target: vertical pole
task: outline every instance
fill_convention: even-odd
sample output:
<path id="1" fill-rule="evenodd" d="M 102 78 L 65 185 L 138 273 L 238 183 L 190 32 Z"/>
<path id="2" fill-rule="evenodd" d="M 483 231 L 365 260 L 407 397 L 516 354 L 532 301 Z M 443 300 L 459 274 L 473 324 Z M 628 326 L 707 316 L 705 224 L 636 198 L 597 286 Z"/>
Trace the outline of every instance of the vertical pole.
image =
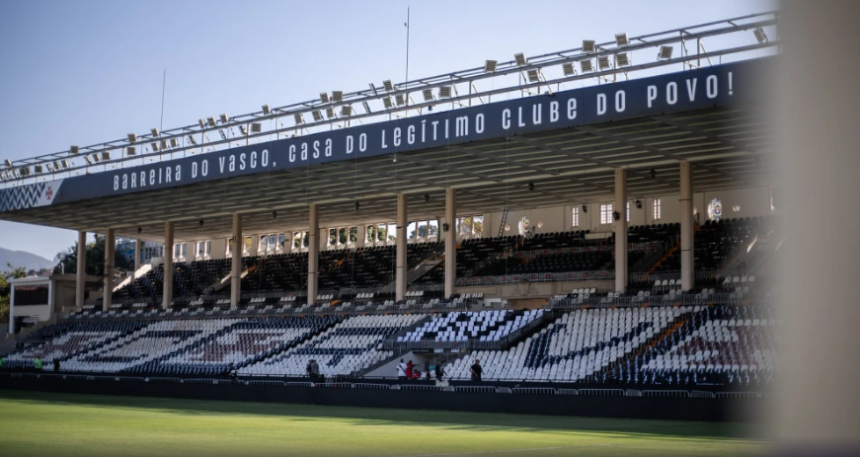
<path id="1" fill-rule="evenodd" d="M 242 255 L 244 243 L 242 228 L 242 219 L 239 213 L 232 214 L 233 230 L 233 238 L 231 266 L 231 292 L 230 303 L 231 309 L 236 309 L 241 299 L 241 283 L 242 261 Z"/>
<path id="2" fill-rule="evenodd" d="M 680 162 L 680 196 L 679 200 L 680 206 L 681 246 L 681 276 L 682 290 L 686 292 L 692 290 L 694 286 L 694 234 L 692 204 L 693 193 L 692 180 L 692 168 L 691 163 L 687 161 Z"/>
<path id="3" fill-rule="evenodd" d="M 115 240 L 114 229 L 108 228 L 105 234 L 105 253 L 103 299 L 103 311 L 108 311 L 112 303 L 113 281 L 114 268 L 115 264 Z"/>
<path id="4" fill-rule="evenodd" d="M 134 262 L 133 266 L 134 270 L 132 274 L 132 281 L 136 279 L 136 272 L 142 265 L 142 258 L 141 254 L 142 248 L 142 240 L 138 238 L 135 240 L 134 255 Z"/>
<path id="5" fill-rule="evenodd" d="M 444 276 L 444 291 L 446 299 L 455 293 L 456 267 L 456 194 L 454 188 L 448 188 L 446 191 L 446 197 L 445 220 L 449 227 L 447 231 L 443 231 L 445 247 Z"/>
<path id="6" fill-rule="evenodd" d="M 626 169 L 615 169 L 615 198 L 613 207 L 615 212 L 621 216 L 614 222 L 615 228 L 615 291 L 624 293 L 627 285 L 628 264 L 627 260 L 628 246 L 626 210 L 627 198 L 627 173 Z"/>
<path id="7" fill-rule="evenodd" d="M 76 276 L 76 295 L 75 304 L 76 310 L 81 310 L 84 304 L 86 283 L 86 231 L 79 231 L 78 234 L 77 259 Z"/>
<path id="8" fill-rule="evenodd" d="M 405 194 L 397 194 L 396 234 L 396 260 L 395 283 L 395 299 L 398 301 L 405 299 L 406 287 L 406 271 L 407 267 L 406 263 L 407 255 L 407 225 L 408 221 L 407 214 L 407 199 Z"/>
<path id="9" fill-rule="evenodd" d="M 309 208 L 309 235 L 308 258 L 308 267 L 307 284 L 308 290 L 307 303 L 315 303 L 318 292 L 318 260 L 320 244 L 319 233 L 319 209 L 317 204 L 311 204 Z"/>
<path id="10" fill-rule="evenodd" d="M 15 333 L 15 323 L 14 319 L 15 303 L 15 286 L 14 284 L 9 288 L 11 289 L 10 294 L 9 320 L 9 334 L 14 335 Z"/>
<path id="11" fill-rule="evenodd" d="M 167 310 L 171 306 L 173 295 L 173 280 L 174 240 L 174 223 L 170 221 L 165 223 L 164 252 L 163 263 L 164 267 L 162 308 Z"/>

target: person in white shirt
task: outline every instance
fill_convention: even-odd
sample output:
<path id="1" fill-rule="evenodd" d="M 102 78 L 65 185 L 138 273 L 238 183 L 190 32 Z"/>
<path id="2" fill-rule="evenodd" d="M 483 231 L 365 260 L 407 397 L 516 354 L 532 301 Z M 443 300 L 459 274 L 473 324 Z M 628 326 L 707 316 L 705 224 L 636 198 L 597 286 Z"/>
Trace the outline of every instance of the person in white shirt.
<path id="1" fill-rule="evenodd" d="M 405 380 L 406 378 L 406 373 L 407 365 L 405 364 L 403 359 L 401 359 L 399 364 L 397 366 L 397 372 L 399 380 Z"/>

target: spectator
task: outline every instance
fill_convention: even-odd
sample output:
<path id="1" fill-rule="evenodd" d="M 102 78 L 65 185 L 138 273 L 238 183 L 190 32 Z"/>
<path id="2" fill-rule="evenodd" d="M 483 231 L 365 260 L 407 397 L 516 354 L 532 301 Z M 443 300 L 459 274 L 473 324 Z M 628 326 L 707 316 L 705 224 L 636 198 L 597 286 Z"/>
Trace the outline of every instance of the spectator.
<path id="1" fill-rule="evenodd" d="M 60 370 L 60 360 L 55 358 L 53 362 L 54 372 L 59 372 Z"/>
<path id="2" fill-rule="evenodd" d="M 406 379 L 406 371 L 407 367 L 403 359 L 400 359 L 400 363 L 397 365 L 397 369 L 398 379 L 402 380 Z"/>
<path id="3" fill-rule="evenodd" d="M 34 368 L 37 370 L 42 370 L 43 366 L 43 362 L 38 358 L 37 357 L 34 361 Z"/>
<path id="4" fill-rule="evenodd" d="M 431 365 L 429 359 L 427 360 L 425 360 L 424 368 L 426 375 L 427 380 L 430 380 L 431 374 Z"/>
<path id="5" fill-rule="evenodd" d="M 474 382 L 482 382 L 482 368 L 478 359 L 476 359 L 474 363 L 470 368 L 471 374 L 471 380 Z"/>
<path id="6" fill-rule="evenodd" d="M 441 363 L 437 362 L 435 367 L 435 371 L 436 379 L 439 382 L 443 381 L 443 378 L 445 374 Z"/>
<path id="7" fill-rule="evenodd" d="M 411 360 L 409 360 L 406 366 L 406 378 L 408 379 L 412 379 L 413 377 L 413 371 L 415 367 L 415 366 Z"/>
<path id="8" fill-rule="evenodd" d="M 412 379 L 416 380 L 420 380 L 421 374 L 420 369 L 419 371 L 417 368 L 413 369 L 412 378 Z"/>

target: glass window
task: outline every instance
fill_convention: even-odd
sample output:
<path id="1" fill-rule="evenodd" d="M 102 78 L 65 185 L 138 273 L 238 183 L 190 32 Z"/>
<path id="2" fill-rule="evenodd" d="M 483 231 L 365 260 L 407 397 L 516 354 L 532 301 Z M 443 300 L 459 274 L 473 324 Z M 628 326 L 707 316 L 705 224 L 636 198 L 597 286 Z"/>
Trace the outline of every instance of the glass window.
<path id="1" fill-rule="evenodd" d="M 258 252 L 259 253 L 265 253 L 267 249 L 268 245 L 268 236 L 266 235 L 261 235 L 259 239 Z"/>
<path id="2" fill-rule="evenodd" d="M 472 218 L 472 232 L 474 236 L 480 237 L 483 232 L 483 215 L 474 215 Z"/>
<path id="3" fill-rule="evenodd" d="M 366 243 L 368 243 L 372 245 L 376 241 L 377 227 L 377 226 L 370 225 L 366 227 Z"/>
<path id="4" fill-rule="evenodd" d="M 276 244 L 276 235 L 272 234 L 270 236 L 269 234 L 268 246 L 268 250 L 270 251 L 274 251 L 277 245 Z"/>
<path id="5" fill-rule="evenodd" d="M 407 229 L 406 231 L 408 240 L 413 240 L 417 238 L 418 238 L 418 226 L 416 222 L 411 222 L 407 224 Z"/>
<path id="6" fill-rule="evenodd" d="M 613 204 L 600 204 L 600 222 L 602 225 L 611 224 L 613 220 L 612 214 L 613 212 Z"/>
<path id="7" fill-rule="evenodd" d="M 349 237 L 348 241 L 350 245 L 354 245 L 357 242 L 358 238 L 358 230 L 356 226 L 354 226 L 349 228 Z"/>
<path id="8" fill-rule="evenodd" d="M 208 257 L 209 256 L 211 256 L 211 241 L 206 241 L 205 244 L 205 248 L 204 255 Z"/>
<path id="9" fill-rule="evenodd" d="M 304 248 L 308 248 L 309 246 L 309 231 L 305 231 L 303 234 L 303 238 L 302 245 Z"/>
<path id="10" fill-rule="evenodd" d="M 572 227 L 579 227 L 580 224 L 579 219 L 580 213 L 580 209 L 579 207 L 575 207 L 573 208 L 572 209 Z"/>
<path id="11" fill-rule="evenodd" d="M 439 233 L 438 220 L 431 220 L 428 224 L 428 237 L 434 238 L 438 239 Z"/>
<path id="12" fill-rule="evenodd" d="M 182 243 L 181 246 L 181 258 L 186 258 L 187 256 L 187 243 Z"/>
<path id="13" fill-rule="evenodd" d="M 661 220 L 661 199 L 657 198 L 656 197 L 653 201 L 653 220 Z"/>
<path id="14" fill-rule="evenodd" d="M 335 229 L 329 229 L 329 236 L 328 245 L 331 246 L 336 245 L 337 241 L 337 230 Z"/>
<path id="15" fill-rule="evenodd" d="M 348 229 L 346 228 L 340 228 L 338 231 L 338 244 L 342 245 L 346 245 L 348 241 Z"/>
<path id="16" fill-rule="evenodd" d="M 278 235 L 278 242 L 277 247 L 278 245 L 278 250 L 283 250 L 287 247 L 286 244 L 286 234 L 282 233 Z"/>
<path id="17" fill-rule="evenodd" d="M 397 235 L 396 224 L 392 223 L 388 224 L 386 233 L 387 235 L 387 239 L 388 243 L 394 243 Z"/>

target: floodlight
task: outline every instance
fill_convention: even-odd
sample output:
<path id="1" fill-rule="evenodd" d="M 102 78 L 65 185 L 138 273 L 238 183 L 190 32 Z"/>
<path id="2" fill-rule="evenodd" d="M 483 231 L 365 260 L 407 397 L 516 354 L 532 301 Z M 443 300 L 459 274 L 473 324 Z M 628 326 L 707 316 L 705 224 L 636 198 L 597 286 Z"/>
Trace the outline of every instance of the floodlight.
<path id="1" fill-rule="evenodd" d="M 616 65 L 619 67 L 625 67 L 631 65 L 631 64 L 628 53 L 624 52 L 626 53 L 620 53 L 616 55 Z"/>
<path id="2" fill-rule="evenodd" d="M 160 149 L 159 144 L 156 142 L 154 142 L 150 144 L 154 152 L 158 152 Z"/>
<path id="3" fill-rule="evenodd" d="M 208 123 L 211 127 L 215 127 L 217 123 L 215 117 L 208 117 L 207 119 Z"/>
<path id="4" fill-rule="evenodd" d="M 262 127 L 260 123 L 252 123 L 251 126 L 251 132 L 254 133 L 260 133 L 261 131 L 261 127 Z"/>
<path id="5" fill-rule="evenodd" d="M 162 150 L 166 150 L 170 148 L 169 143 L 166 139 L 162 139 L 160 145 L 161 143 L 161 146 Z"/>
<path id="6" fill-rule="evenodd" d="M 312 115 L 315 122 L 318 122 L 323 121 L 323 117 L 320 111 L 316 110 L 312 112 Z"/>
<path id="7" fill-rule="evenodd" d="M 368 114 L 372 113 L 368 102 L 366 101 L 362 101 L 362 104 L 365 110 Z"/>
<path id="8" fill-rule="evenodd" d="M 499 63 L 495 60 L 486 60 L 485 62 L 485 66 L 484 70 L 487 72 L 495 72 L 497 67 L 497 63 Z"/>
<path id="9" fill-rule="evenodd" d="M 60 161 L 55 161 L 53 164 L 53 170 L 54 170 L 58 171 L 62 169 Z"/>
<path id="10" fill-rule="evenodd" d="M 334 111 L 332 107 L 327 107 L 326 110 L 326 115 L 328 119 L 331 119 L 335 117 L 335 115 Z"/>
<path id="11" fill-rule="evenodd" d="M 403 105 L 405 104 L 405 100 L 406 100 L 403 94 L 397 94 L 395 98 L 396 99 L 396 103 L 398 106 Z"/>
<path id="12" fill-rule="evenodd" d="M 44 172 L 43 171 L 43 166 L 38 164 L 34 166 L 34 171 L 36 174 Z"/>
<path id="13" fill-rule="evenodd" d="M 240 125 L 239 128 L 242 135 L 248 135 L 248 130 L 246 126 L 244 125 Z"/>
<path id="14" fill-rule="evenodd" d="M 176 148 L 179 147 L 179 143 L 178 138 L 174 138 L 176 137 L 170 139 L 170 144 L 172 148 Z"/>
<path id="15" fill-rule="evenodd" d="M 304 122 L 302 113 L 295 113 L 294 116 L 295 124 L 298 125 L 303 124 Z"/>
<path id="16" fill-rule="evenodd" d="M 350 105 L 346 105 L 342 107 L 341 111 L 341 115 L 344 116 L 350 116 L 351 114 L 351 107 Z"/>
<path id="17" fill-rule="evenodd" d="M 391 80 L 386 80 L 382 82 L 385 89 L 387 92 L 391 92 L 394 91 L 394 88 L 392 83 Z"/>
<path id="18" fill-rule="evenodd" d="M 192 135 L 187 135 L 187 139 L 192 145 L 196 145 L 197 144 L 196 141 Z"/>
<path id="19" fill-rule="evenodd" d="M 221 123 L 227 123 L 229 120 L 228 116 L 226 114 L 222 114 L 221 113 L 220 118 Z"/>
<path id="20" fill-rule="evenodd" d="M 620 46 L 625 46 L 629 44 L 628 36 L 627 33 L 619 33 L 615 35 L 617 46 L 622 47 Z"/>
<path id="21" fill-rule="evenodd" d="M 158 128 L 152 128 L 151 131 L 152 136 L 154 137 L 158 137 L 160 133 Z"/>
<path id="22" fill-rule="evenodd" d="M 206 125 L 206 121 L 202 118 L 201 117 L 198 121 L 200 128 L 205 128 Z"/>
<path id="23" fill-rule="evenodd" d="M 60 163 L 64 169 L 70 168 L 70 165 L 68 160 L 61 160 Z"/>
<path id="24" fill-rule="evenodd" d="M 598 59 L 598 65 L 600 70 L 604 70 L 609 69 L 613 66 L 612 65 L 611 61 L 608 56 L 600 56 Z"/>
<path id="25" fill-rule="evenodd" d="M 536 69 L 532 69 L 527 71 L 528 78 L 530 82 L 539 82 L 540 80 L 538 72 Z"/>
<path id="26" fill-rule="evenodd" d="M 594 71 L 593 64 L 591 59 L 588 59 L 580 61 L 580 68 L 583 73 L 593 72 Z"/>
<path id="27" fill-rule="evenodd" d="M 31 173 L 31 171 L 29 167 L 24 167 L 19 169 L 19 174 L 22 176 L 29 176 Z"/>
<path id="28" fill-rule="evenodd" d="M 320 93 L 320 98 L 323 103 L 329 103 L 329 97 L 327 93 Z"/>
<path id="29" fill-rule="evenodd" d="M 131 143 L 133 143 L 137 141 L 137 137 L 135 133 L 131 133 L 127 134 L 127 140 Z"/>
<path id="30" fill-rule="evenodd" d="M 111 153 L 108 151 L 103 151 L 101 154 L 101 160 L 104 161 L 110 161 L 111 159 Z"/>
<path id="31" fill-rule="evenodd" d="M 388 109 L 392 108 L 392 102 L 390 98 L 391 97 L 386 97 L 384 98 L 383 99 L 383 103 L 385 108 Z"/>
<path id="32" fill-rule="evenodd" d="M 339 103 L 343 101 L 343 95 L 342 91 L 333 91 L 332 94 L 332 98 L 334 102 Z"/>
<path id="33" fill-rule="evenodd" d="M 563 72 L 565 76 L 570 76 L 575 74 L 575 69 L 573 63 L 569 62 L 562 65 Z"/>
<path id="34" fill-rule="evenodd" d="M 264 115 L 269 115 L 271 112 L 270 106 L 268 104 L 264 104 L 263 106 L 262 104 L 262 111 Z"/>
<path id="35" fill-rule="evenodd" d="M 768 42 L 769 40 L 763 28 L 761 27 L 756 27 L 758 28 L 754 29 L 754 34 L 758 42 L 761 44 Z"/>
<path id="36" fill-rule="evenodd" d="M 136 155 L 136 148 L 132 146 L 128 146 L 130 147 L 126 147 L 125 150 L 127 156 L 132 156 Z"/>
<path id="37" fill-rule="evenodd" d="M 433 94 L 431 89 L 426 89 L 422 91 L 423 95 L 425 101 L 429 102 L 434 100 Z"/>
<path id="38" fill-rule="evenodd" d="M 672 58 L 673 50 L 674 48 L 671 46 L 660 46 L 658 54 L 658 60 L 668 60 Z"/>
<path id="39" fill-rule="evenodd" d="M 524 66 L 527 64 L 527 60 L 524 55 L 523 53 L 515 53 L 514 56 L 517 66 Z"/>
<path id="40" fill-rule="evenodd" d="M 4 181 L 8 178 L 6 178 L 6 173 L 1 171 L 0 172 L 0 181 Z"/>
<path id="41" fill-rule="evenodd" d="M 583 40 L 582 43 L 582 48 L 583 52 L 595 52 L 596 50 L 596 44 L 595 40 Z"/>
<path id="42" fill-rule="evenodd" d="M 225 133 L 222 129 L 219 129 L 218 131 L 222 139 L 226 141 L 228 139 Z"/>
<path id="43" fill-rule="evenodd" d="M 5 163 L 6 167 L 12 167 L 12 163 L 11 160 L 7 159 L 5 159 Z"/>
<path id="44" fill-rule="evenodd" d="M 440 87 L 439 88 L 439 97 L 442 98 L 450 98 L 451 96 L 451 86 L 442 86 Z"/>
<path id="45" fill-rule="evenodd" d="M 70 151 L 69 151 L 71 155 L 78 154 L 79 152 L 79 147 L 77 146 L 70 146 Z"/>
<path id="46" fill-rule="evenodd" d="M 92 158 L 93 162 L 97 162 L 96 163 L 100 161 L 98 153 L 94 153 L 89 156 Z"/>

